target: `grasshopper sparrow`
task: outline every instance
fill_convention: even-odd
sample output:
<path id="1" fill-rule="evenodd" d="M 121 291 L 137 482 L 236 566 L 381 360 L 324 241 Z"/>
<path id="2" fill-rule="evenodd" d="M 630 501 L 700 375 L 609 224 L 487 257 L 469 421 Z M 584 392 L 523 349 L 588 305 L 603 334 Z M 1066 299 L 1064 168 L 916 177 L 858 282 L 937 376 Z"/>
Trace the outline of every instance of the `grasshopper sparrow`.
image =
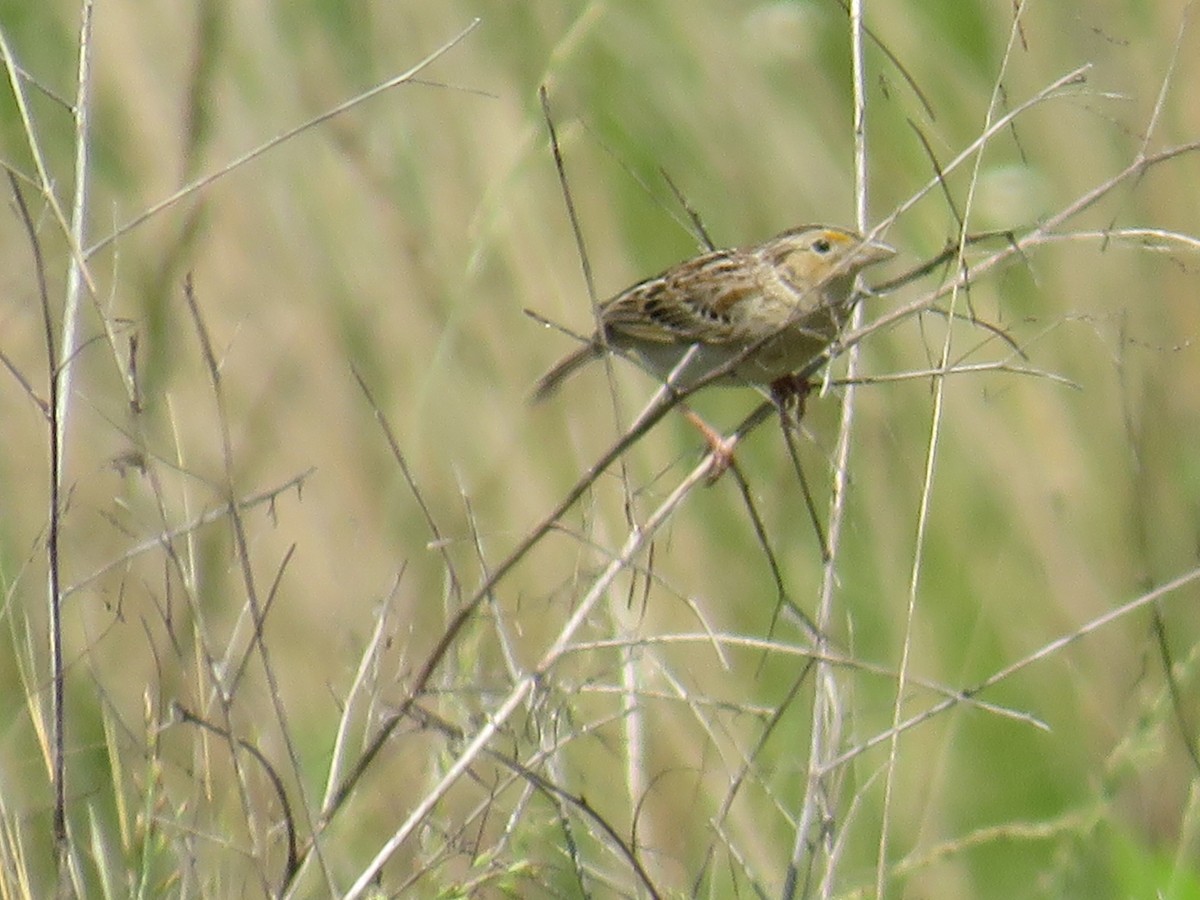
<path id="1" fill-rule="evenodd" d="M 894 256 L 894 248 L 835 226 L 811 225 L 790 229 L 763 243 L 746 248 L 713 251 L 685 261 L 612 297 L 599 306 L 599 330 L 588 342 L 562 359 L 538 381 L 532 396 L 534 403 L 548 398 L 567 377 L 608 350 L 633 358 L 658 377 L 683 391 L 725 365 L 733 368 L 714 383 L 770 385 L 779 394 L 794 389 L 792 374 L 810 362 L 832 342 L 848 318 L 854 301 L 853 280 L 863 268 Z"/>

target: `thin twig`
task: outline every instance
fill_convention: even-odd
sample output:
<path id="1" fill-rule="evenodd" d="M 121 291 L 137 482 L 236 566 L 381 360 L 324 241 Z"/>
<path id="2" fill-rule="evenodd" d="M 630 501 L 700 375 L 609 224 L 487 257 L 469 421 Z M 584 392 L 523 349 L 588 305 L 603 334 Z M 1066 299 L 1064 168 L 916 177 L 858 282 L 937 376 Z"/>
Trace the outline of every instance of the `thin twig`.
<path id="1" fill-rule="evenodd" d="M 777 704 L 770 717 L 763 727 L 754 744 L 744 756 L 742 764 L 732 777 L 719 809 L 713 817 L 713 824 L 721 834 L 724 823 L 729 817 L 736 799 L 753 769 L 753 764 L 762 754 L 770 737 L 775 734 L 776 729 L 798 694 L 801 687 L 808 682 L 810 673 L 822 661 L 817 657 L 810 657 L 793 679 L 789 689 L 781 701 Z M 714 845 L 710 844 L 693 880 L 692 897 L 702 896 L 703 881 L 714 854 Z M 808 870 L 802 882 L 808 883 Z M 811 856 L 806 869 L 811 870 Z"/>
<path id="2" fill-rule="evenodd" d="M 64 589 L 63 594 L 65 598 L 81 590 L 109 572 L 129 564 L 134 558 L 160 547 L 167 547 L 178 538 L 192 534 L 200 528 L 223 519 L 228 513 L 226 505 L 201 514 L 185 524 L 161 532 L 137 544 Z M 293 489 L 301 491 L 304 483 L 317 469 L 310 468 L 274 487 L 239 499 L 236 504 L 238 511 L 243 512 L 264 505 L 273 505 L 281 495 Z"/>
<path id="3" fill-rule="evenodd" d="M 535 768 L 491 747 L 485 747 L 481 752 L 533 786 L 536 790 L 576 811 L 598 828 L 609 846 L 613 848 L 637 876 L 640 883 L 654 899 L 662 896 L 639 859 L 635 832 L 627 842 L 617 831 L 616 827 L 603 816 L 581 795 L 574 794 L 539 773 Z M 411 715 L 426 728 L 435 728 L 452 741 L 460 744 L 468 737 L 460 728 L 426 708 L 416 704 L 411 710 Z"/>
<path id="4" fill-rule="evenodd" d="M 715 460 L 710 453 L 668 496 L 639 529 L 633 529 L 618 555 L 590 587 L 539 662 L 514 685 L 507 695 L 488 716 L 486 722 L 447 768 L 439 782 L 423 796 L 406 819 L 383 845 L 346 893 L 344 900 L 361 897 L 374 881 L 382 867 L 407 840 L 491 742 L 504 724 L 527 699 L 549 670 L 561 657 L 573 636 L 585 623 L 614 580 L 666 522 L 690 492 L 707 479 Z M 458 631 L 499 579 L 517 561 L 510 556 L 460 612 L 442 637 L 399 710 L 393 715 L 383 730 L 389 733 L 399 721 L 407 718 L 417 697 Z M 322 821 L 327 823 L 329 814 L 337 808 L 364 768 L 361 763 L 354 776 L 334 798 L 335 808 L 327 812 Z M 522 555 L 533 543 L 528 536 L 519 547 Z M 378 738 L 368 749 L 370 756 L 379 751 Z M 534 529 L 539 539 L 546 531 Z"/>
<path id="5" fill-rule="evenodd" d="M 881 51 L 895 67 L 912 90 L 930 120 L 935 121 L 936 115 L 933 107 L 918 83 L 889 47 L 879 38 L 873 30 L 862 25 L 862 30 Z M 849 0 L 835 0 L 849 16 L 853 16 L 854 12 Z M 862 58 L 860 51 L 857 59 Z M 860 15 L 859 24 L 862 24 Z"/>
<path id="6" fill-rule="evenodd" d="M 816 625 L 802 608 L 793 601 L 787 590 L 777 556 L 771 545 L 766 527 L 754 501 L 748 482 L 736 460 L 731 460 L 730 471 L 734 477 L 744 505 L 750 518 L 756 539 L 763 551 L 776 591 L 776 602 L 767 634 L 773 634 L 779 617 L 784 609 L 790 610 L 812 634 L 816 632 Z M 810 512 L 814 512 L 806 480 L 803 484 L 806 502 L 810 505 Z M 814 522 L 818 532 L 818 539 L 824 551 L 824 539 L 818 522 Z"/>
<path id="7" fill-rule="evenodd" d="M 820 559 L 823 565 L 829 562 L 831 554 L 826 536 L 820 520 L 811 486 L 801 464 L 796 438 L 798 430 L 798 420 L 794 420 L 785 408 L 781 406 L 778 417 L 780 428 L 791 463 L 804 500 L 806 509 L 817 540 Z M 862 379 L 854 378 L 854 384 L 862 383 Z M 844 383 L 849 384 L 851 380 L 847 378 Z M 814 629 L 816 623 L 810 623 Z M 831 378 L 828 384 L 833 383 Z"/>
<path id="8" fill-rule="evenodd" d="M 234 473 L 234 456 L 221 373 L 209 331 L 202 315 L 189 273 L 184 286 L 184 296 L 201 348 L 217 413 L 225 478 L 224 491 L 225 506 L 232 529 L 236 555 L 253 624 L 252 645 L 257 649 L 280 732 L 293 771 L 297 776 L 297 788 L 303 801 L 301 805 L 309 832 L 315 832 L 312 808 L 306 797 L 305 779 L 299 777 L 302 768 L 271 656 L 263 636 L 265 613 L 250 557 L 250 544 L 238 504 Z M 319 836 L 310 845 L 326 874 L 327 880 L 331 877 L 324 863 Z M 299 867 L 299 862 L 288 870 L 289 878 L 294 876 Z"/>
<path id="9" fill-rule="evenodd" d="M 860 328 L 850 329 L 840 336 L 839 342 L 843 347 L 852 345 L 875 333 L 891 327 L 899 322 L 928 309 L 938 300 L 962 286 L 964 279 L 974 279 L 1003 265 L 1014 257 L 1024 256 L 1030 249 L 1045 244 L 1074 239 L 1074 233 L 1066 234 L 1056 231 L 1064 224 L 1092 207 L 1129 180 L 1150 169 L 1184 155 L 1200 152 L 1200 140 L 1176 145 L 1132 162 L 1105 182 L 1080 195 L 1057 212 L 1026 232 L 1016 235 L 1009 246 L 972 265 L 968 272 L 909 302 L 896 306 Z M 1079 233 L 1089 238 L 1103 233 L 1086 231 Z M 906 209 L 912 204 L 906 200 L 898 209 Z M 1044 90 L 1036 96 L 1044 98 L 1050 95 Z M 1028 101 L 1017 110 L 1028 108 Z M 1190 247 L 1192 241 L 1180 240 Z M 895 211 L 885 222 L 897 216 Z M 989 131 L 996 131 L 995 122 Z"/>
<path id="10" fill-rule="evenodd" d="M 608 334 L 601 321 L 600 303 L 581 225 L 574 202 L 550 105 L 548 90 L 544 84 L 539 87 L 539 99 L 550 142 L 550 146 L 557 176 L 575 243 L 593 316 L 595 338 L 603 348 L 608 349 Z M 605 351 L 602 355 L 614 421 L 621 422 L 622 416 L 616 389 L 611 355 Z M 626 465 L 623 457 L 618 460 L 619 472 L 626 500 L 626 516 L 632 518 L 632 494 Z"/>
<path id="11" fill-rule="evenodd" d="M 49 504 L 46 543 L 48 574 L 48 607 L 52 702 L 51 764 L 54 795 L 52 829 L 60 883 L 65 885 L 68 838 L 66 823 L 64 687 L 61 574 L 59 548 L 61 528 L 60 434 L 58 424 L 60 377 L 44 258 L 33 220 L 16 177 L 8 170 L 9 181 L 31 249 L 42 314 L 47 367 L 48 391 L 47 405 L 48 419 Z"/>
<path id="12" fill-rule="evenodd" d="M 1022 658 L 1006 666 L 982 681 L 949 697 L 856 745 L 847 749 L 829 761 L 829 767 L 843 766 L 883 743 L 890 741 L 893 734 L 908 731 L 942 714 L 960 703 L 975 700 L 978 695 L 1038 662 L 1055 655 L 1066 647 L 1099 630 L 1147 606 L 1159 602 L 1189 585 L 1200 581 L 1200 568 L 1195 568 L 1120 606 L 1090 620 L 1078 628 L 1046 644 Z"/>
<path id="13" fill-rule="evenodd" d="M 484 601 L 501 581 L 545 536 L 558 527 L 558 522 L 616 460 L 638 441 L 678 403 L 677 396 L 660 390 L 659 395 L 630 428 L 592 464 L 554 508 L 536 524 L 495 568 L 448 622 L 437 642 L 414 677 L 405 699 L 394 714 L 386 720 L 368 744 L 358 762 L 329 798 L 322 810 L 321 823 L 323 827 L 331 821 L 415 700 L 420 697 L 451 646 Z M 762 424 L 775 408 L 770 402 L 764 402 L 747 416 L 729 440 L 732 446 Z M 715 459 L 710 452 L 698 467 L 706 476 Z"/>
<path id="14" fill-rule="evenodd" d="M 685 212 L 704 248 L 708 251 L 713 251 L 717 249 L 706 227 L 700 214 L 693 206 L 688 198 L 676 184 L 666 169 L 660 167 L 660 173 L 669 186 L 677 201 Z"/>
<path id="15" fill-rule="evenodd" d="M 195 192 L 201 190 L 288 140 L 333 118 L 390 89 L 414 81 L 415 76 L 463 41 L 482 21 L 476 17 L 468 26 L 409 69 L 268 140 L 229 162 L 216 171 L 192 181 L 128 221 L 99 242 L 87 248 L 83 257 L 89 258 L 141 224 Z"/>
<path id="16" fill-rule="evenodd" d="M 892 709 L 892 731 L 883 778 L 883 803 L 876 861 L 875 896 L 880 899 L 885 896 L 889 872 L 888 842 L 891 830 L 891 814 L 899 755 L 899 731 L 894 729 L 901 719 L 909 681 L 921 580 L 926 554 L 926 543 L 931 513 L 933 486 L 945 412 L 945 378 L 935 377 L 933 381 L 933 399 L 908 587 L 903 636 Z M 950 295 L 950 315 L 955 315 L 960 294 L 970 285 L 970 271 L 965 258 L 968 224 L 972 216 L 985 143 L 974 156 L 956 239 L 955 264 L 960 274 Z M 1000 102 L 1000 91 L 1018 36 L 1023 0 L 1016 11 L 985 116 L 984 133 L 990 129 Z M 943 339 L 938 367 L 946 368 L 951 360 L 954 329 L 948 328 Z M 944 176 L 938 169 L 935 176 L 944 185 Z"/>
<path id="17" fill-rule="evenodd" d="M 37 176 L 34 182 L 67 242 L 71 258 L 69 280 L 80 279 L 95 304 L 102 330 L 115 359 L 119 358 L 116 338 L 108 318 L 96 300 L 96 288 L 86 263 L 86 256 L 76 238 L 82 231 L 86 210 L 86 195 L 91 176 L 87 170 L 87 137 L 90 96 L 90 56 L 92 0 L 85 0 L 82 17 L 78 68 L 77 101 L 83 101 L 83 108 L 73 110 L 76 128 L 76 161 L 79 168 L 75 173 L 76 190 L 72 221 L 68 221 L 54 189 L 57 182 L 50 174 L 24 91 L 24 83 L 5 37 L 4 30 L 0 27 L 0 54 L 6 67 L 26 142 Z M 127 373 L 119 368 L 126 391 L 130 389 Z M 74 358 L 72 348 L 62 357 L 69 363 Z"/>
<path id="18" fill-rule="evenodd" d="M 244 739 L 232 734 L 227 728 L 208 721 L 176 701 L 174 710 L 181 724 L 191 724 L 222 737 L 231 746 L 235 745 L 243 749 L 259 763 L 271 784 L 280 805 L 286 838 L 287 852 L 284 870 L 281 876 L 278 894 L 282 895 L 295 876 L 299 866 L 299 862 L 296 822 L 283 781 L 265 754 L 255 745 Z"/>

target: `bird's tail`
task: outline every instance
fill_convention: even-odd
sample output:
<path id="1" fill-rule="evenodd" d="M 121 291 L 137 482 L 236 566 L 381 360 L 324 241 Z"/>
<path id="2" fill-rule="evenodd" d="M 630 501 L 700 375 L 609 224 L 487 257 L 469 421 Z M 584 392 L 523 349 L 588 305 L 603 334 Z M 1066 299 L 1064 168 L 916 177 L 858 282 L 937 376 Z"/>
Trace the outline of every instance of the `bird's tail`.
<path id="1" fill-rule="evenodd" d="M 538 380 L 530 396 L 530 404 L 541 403 L 554 393 L 563 382 L 581 368 L 601 355 L 603 350 L 597 343 L 587 343 L 561 360 Z"/>

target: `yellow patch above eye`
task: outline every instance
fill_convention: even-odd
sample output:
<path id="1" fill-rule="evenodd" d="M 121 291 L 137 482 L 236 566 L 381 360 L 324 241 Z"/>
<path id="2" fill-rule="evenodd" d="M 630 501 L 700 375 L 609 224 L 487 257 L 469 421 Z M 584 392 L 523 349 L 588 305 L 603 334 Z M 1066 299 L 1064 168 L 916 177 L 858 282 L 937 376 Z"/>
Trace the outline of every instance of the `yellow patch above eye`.
<path id="1" fill-rule="evenodd" d="M 819 239 L 823 239 L 829 243 L 836 246 L 847 246 L 856 243 L 849 236 L 840 232 L 830 231 L 826 231 L 821 234 Z"/>

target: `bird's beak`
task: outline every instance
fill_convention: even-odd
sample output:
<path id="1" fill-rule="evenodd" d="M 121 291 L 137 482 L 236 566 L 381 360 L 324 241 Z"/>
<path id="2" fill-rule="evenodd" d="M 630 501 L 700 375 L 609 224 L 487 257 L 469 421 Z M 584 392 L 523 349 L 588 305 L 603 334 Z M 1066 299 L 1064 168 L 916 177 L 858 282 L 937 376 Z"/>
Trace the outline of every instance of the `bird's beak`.
<path id="1" fill-rule="evenodd" d="M 897 254 L 897 250 L 887 243 L 877 240 L 869 240 L 864 242 L 853 258 L 863 267 L 890 259 Z"/>

